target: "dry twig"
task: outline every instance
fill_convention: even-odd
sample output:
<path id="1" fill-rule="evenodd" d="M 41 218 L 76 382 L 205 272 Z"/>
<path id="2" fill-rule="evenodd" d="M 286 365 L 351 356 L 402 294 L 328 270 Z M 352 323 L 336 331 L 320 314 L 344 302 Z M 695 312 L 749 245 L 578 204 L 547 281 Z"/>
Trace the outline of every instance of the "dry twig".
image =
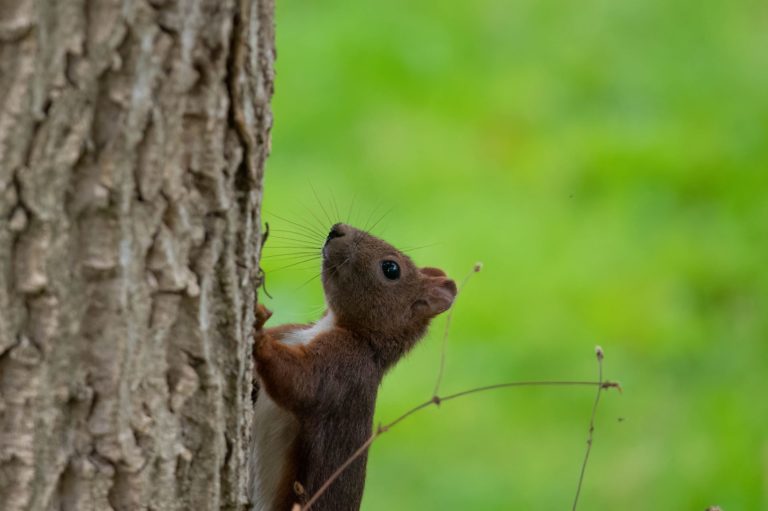
<path id="1" fill-rule="evenodd" d="M 604 353 L 601 347 L 597 346 L 595 350 L 598 363 L 598 381 L 600 384 L 597 389 L 595 401 L 594 402 L 588 431 L 587 446 L 581 469 L 576 492 L 572 508 L 572 511 L 576 511 L 577 506 L 591 449 L 593 443 L 594 423 L 597 410 L 603 388 L 602 381 L 602 362 L 604 357 Z"/>
<path id="2" fill-rule="evenodd" d="M 434 396 L 438 395 L 444 372 L 447 347 L 447 341 L 454 310 L 455 310 L 455 301 L 461 294 L 466 285 L 474 273 L 480 272 L 482 268 L 482 263 L 477 262 L 470 273 L 466 275 L 457 291 L 457 295 L 452 306 L 448 312 L 445 323 L 441 348 L 441 355 L 439 369 L 433 394 Z"/>

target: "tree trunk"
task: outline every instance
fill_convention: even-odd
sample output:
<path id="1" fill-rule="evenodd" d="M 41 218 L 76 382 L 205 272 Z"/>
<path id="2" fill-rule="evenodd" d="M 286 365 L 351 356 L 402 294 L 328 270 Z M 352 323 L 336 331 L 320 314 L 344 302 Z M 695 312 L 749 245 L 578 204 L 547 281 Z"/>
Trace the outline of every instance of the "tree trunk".
<path id="1" fill-rule="evenodd" d="M 247 504 L 247 450 L 250 434 L 251 353 L 250 330 L 259 278 L 261 181 L 268 148 L 274 53 L 272 0 L 0 0 L 0 507 L 4 510 L 244 509 Z"/>

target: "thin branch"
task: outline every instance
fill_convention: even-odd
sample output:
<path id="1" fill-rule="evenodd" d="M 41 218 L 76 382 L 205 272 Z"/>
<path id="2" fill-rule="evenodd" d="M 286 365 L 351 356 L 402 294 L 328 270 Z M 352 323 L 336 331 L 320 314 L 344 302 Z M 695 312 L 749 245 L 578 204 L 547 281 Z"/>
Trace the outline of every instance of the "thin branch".
<path id="1" fill-rule="evenodd" d="M 603 388 L 603 373 L 602 362 L 604 357 L 604 353 L 601 347 L 597 346 L 595 350 L 598 363 L 598 380 L 600 384 L 597 390 L 590 420 L 587 442 L 587 446 L 581 469 L 577 488 L 572 508 L 572 511 L 576 511 L 577 506 L 583 483 L 585 473 L 591 450 L 593 442 L 594 425 L 597 410 Z"/>
<path id="2" fill-rule="evenodd" d="M 522 381 L 518 382 L 514 382 L 497 384 L 475 388 L 456 393 L 442 398 L 436 398 L 441 402 L 453 399 L 467 395 L 485 391 L 511 387 L 528 386 L 599 386 L 604 389 L 611 388 L 621 389 L 620 383 L 611 381 L 600 381 L 596 382 L 592 381 Z"/>
<path id="3" fill-rule="evenodd" d="M 602 381 L 524 381 L 504 383 L 473 388 L 442 397 L 436 396 L 410 409 L 392 421 L 384 425 L 380 425 L 377 429 L 325 482 L 300 510 L 308 511 L 327 490 L 354 461 L 364 454 L 373 442 L 380 436 L 407 418 L 421 410 L 433 405 L 437 406 L 443 402 L 469 395 L 490 390 L 513 387 L 556 386 L 596 386 L 600 388 L 621 388 L 617 382 Z"/>
<path id="4" fill-rule="evenodd" d="M 456 301 L 462 292 L 472 275 L 482 270 L 482 263 L 478 262 L 474 266 L 471 272 L 465 276 L 458 289 L 457 294 L 451 307 L 447 315 L 443 334 L 439 369 L 433 394 L 433 396 L 437 396 L 444 374 L 447 346 L 447 341 Z"/>

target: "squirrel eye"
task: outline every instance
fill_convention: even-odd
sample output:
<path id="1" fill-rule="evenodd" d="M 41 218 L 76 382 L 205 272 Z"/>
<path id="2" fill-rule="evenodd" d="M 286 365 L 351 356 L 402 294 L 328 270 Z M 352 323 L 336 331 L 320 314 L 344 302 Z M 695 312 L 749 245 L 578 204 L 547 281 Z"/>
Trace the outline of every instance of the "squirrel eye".
<path id="1" fill-rule="evenodd" d="M 390 260 L 382 261 L 381 266 L 383 273 L 386 278 L 390 280 L 397 280 L 400 276 L 400 268 L 398 264 L 394 261 Z"/>

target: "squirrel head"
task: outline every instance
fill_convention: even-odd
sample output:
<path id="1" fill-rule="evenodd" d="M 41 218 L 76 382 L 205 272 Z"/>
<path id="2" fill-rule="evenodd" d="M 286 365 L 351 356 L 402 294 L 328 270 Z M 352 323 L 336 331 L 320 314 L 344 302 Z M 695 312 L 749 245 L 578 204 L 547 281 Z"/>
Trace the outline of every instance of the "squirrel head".
<path id="1" fill-rule="evenodd" d="M 328 306 L 339 325 L 384 344 L 373 348 L 381 348 L 397 357 L 409 349 L 424 333 L 431 319 L 450 308 L 457 293 L 456 284 L 442 270 L 430 267 L 418 268 L 411 259 L 388 243 L 368 233 L 345 224 L 335 224 L 330 230 L 322 251 L 323 257 L 322 280 Z"/>

